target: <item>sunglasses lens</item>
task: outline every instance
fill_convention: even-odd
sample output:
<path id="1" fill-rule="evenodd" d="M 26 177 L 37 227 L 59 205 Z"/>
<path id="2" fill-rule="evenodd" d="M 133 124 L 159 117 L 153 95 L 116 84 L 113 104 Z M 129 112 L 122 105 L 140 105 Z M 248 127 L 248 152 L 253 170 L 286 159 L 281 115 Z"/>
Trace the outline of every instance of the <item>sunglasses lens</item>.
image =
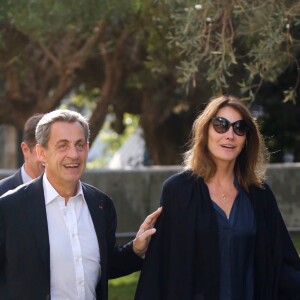
<path id="1" fill-rule="evenodd" d="M 235 122 L 233 127 L 234 131 L 237 135 L 242 136 L 246 134 L 249 128 L 248 128 L 247 124 L 244 120 L 240 120 L 236 122 Z"/>
<path id="2" fill-rule="evenodd" d="M 225 133 L 229 128 L 230 124 L 225 118 L 219 117 L 216 117 L 212 118 L 212 123 L 214 130 L 218 133 Z"/>
<path id="3" fill-rule="evenodd" d="M 226 119 L 222 117 L 213 117 L 212 119 L 212 123 L 214 130 L 218 133 L 224 133 L 228 131 L 231 125 L 233 126 L 233 130 L 236 135 L 242 136 L 246 134 L 248 132 L 249 128 L 245 120 L 239 120 L 233 123 L 231 123 Z"/>

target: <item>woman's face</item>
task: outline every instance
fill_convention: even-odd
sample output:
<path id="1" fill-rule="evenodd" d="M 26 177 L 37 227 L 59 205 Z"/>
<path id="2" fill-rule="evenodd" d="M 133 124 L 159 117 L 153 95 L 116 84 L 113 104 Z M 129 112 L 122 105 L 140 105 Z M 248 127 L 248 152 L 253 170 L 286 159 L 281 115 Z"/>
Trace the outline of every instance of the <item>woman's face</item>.
<path id="1" fill-rule="evenodd" d="M 218 133 L 211 122 L 209 126 L 208 133 L 208 149 L 213 159 L 217 166 L 225 163 L 234 165 L 236 159 L 242 150 L 245 144 L 246 138 L 246 134 L 242 135 L 237 135 L 242 133 L 238 130 L 244 128 L 242 122 L 241 124 L 237 123 L 236 128 L 237 133 L 235 133 L 232 125 L 226 132 L 222 133 Z M 236 110 L 229 106 L 225 106 L 218 111 L 215 117 L 221 117 L 224 122 L 227 120 L 231 123 L 242 120 L 241 114 Z M 240 127 L 237 125 L 241 125 Z"/>

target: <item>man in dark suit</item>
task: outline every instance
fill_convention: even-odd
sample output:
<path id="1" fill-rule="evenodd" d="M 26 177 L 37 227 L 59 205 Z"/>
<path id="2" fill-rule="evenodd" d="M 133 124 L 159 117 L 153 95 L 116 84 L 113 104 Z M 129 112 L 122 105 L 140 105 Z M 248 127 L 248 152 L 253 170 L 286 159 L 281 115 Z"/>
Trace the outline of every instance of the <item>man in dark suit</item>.
<path id="1" fill-rule="evenodd" d="M 94 187 L 80 181 L 81 176 L 84 171 L 89 147 L 89 129 L 86 120 L 78 113 L 67 110 L 57 110 L 44 115 L 37 125 L 36 132 L 37 144 L 36 148 L 38 157 L 45 165 L 45 173 L 38 178 L 7 193 L 0 198 L 0 275 L 3 279 L 0 283 L 0 299 L 17 299 L 40 300 L 44 299 L 59 300 L 63 299 L 80 300 L 108 300 L 108 279 L 122 276 L 141 269 L 142 263 L 151 235 L 155 233 L 154 223 L 160 213 L 160 209 L 147 217 L 141 226 L 135 238 L 131 243 L 121 246 L 116 245 L 115 233 L 116 227 L 116 212 L 112 201 L 106 194 Z"/>
<path id="2" fill-rule="evenodd" d="M 43 114 L 35 114 L 27 120 L 24 126 L 21 147 L 24 159 L 24 163 L 21 168 L 18 169 L 17 172 L 10 176 L 1 180 L 0 181 L 0 196 L 9 190 L 13 189 L 22 184 L 28 182 L 37 177 L 41 175 L 44 170 L 42 163 L 38 159 L 35 148 L 36 144 L 35 132 L 36 126 L 40 119 L 42 118 Z"/>

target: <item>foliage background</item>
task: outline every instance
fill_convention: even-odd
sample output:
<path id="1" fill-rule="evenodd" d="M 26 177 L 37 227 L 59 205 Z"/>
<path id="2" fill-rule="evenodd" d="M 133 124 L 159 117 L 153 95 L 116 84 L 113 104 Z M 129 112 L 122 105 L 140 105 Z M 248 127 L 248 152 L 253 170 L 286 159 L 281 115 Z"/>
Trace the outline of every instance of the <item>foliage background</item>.
<path id="1" fill-rule="evenodd" d="M 224 1 L 214 0 L 173 0 L 83 1 L 3 0 L 0 9 L 0 124 L 10 124 L 21 130 L 27 118 L 37 112 L 46 112 L 56 108 L 74 97 L 78 103 L 72 108 L 88 112 L 93 142 L 107 121 L 116 134 L 123 134 L 127 126 L 126 119 L 127 114 L 136 115 L 143 130 L 146 144 L 154 164 L 179 164 L 182 159 L 181 154 L 185 151 L 192 123 L 210 97 L 222 94 L 234 94 L 246 101 L 250 109 L 256 112 L 264 135 L 272 154 L 272 162 L 282 162 L 286 153 L 292 154 L 295 161 L 300 161 L 300 129 L 298 125 L 299 115 L 300 2 L 295 0 L 255 0 L 251 1 L 235 0 Z"/>

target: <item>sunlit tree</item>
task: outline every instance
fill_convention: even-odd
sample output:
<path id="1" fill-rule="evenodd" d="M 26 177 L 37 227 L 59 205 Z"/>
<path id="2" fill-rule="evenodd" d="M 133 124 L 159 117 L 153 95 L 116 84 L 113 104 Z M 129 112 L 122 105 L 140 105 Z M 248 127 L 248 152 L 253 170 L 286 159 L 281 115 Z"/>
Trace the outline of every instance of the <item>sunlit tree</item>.
<path id="1" fill-rule="evenodd" d="M 175 164 L 181 162 L 181 154 L 185 151 L 192 122 L 207 100 L 214 95 L 224 93 L 233 93 L 249 101 L 249 106 L 261 102 L 266 97 L 280 103 L 287 101 L 296 106 L 299 92 L 299 56 L 300 12 L 299 1 L 276 0 L 244 1 L 240 0 L 222 1 L 212 0 L 200 1 L 134 0 L 120 1 L 68 0 L 64 1 L 28 0 L 11 1 L 5 0 L 0 7 L 0 124 L 11 124 L 21 129 L 26 119 L 35 112 L 47 112 L 60 106 L 63 102 L 77 94 L 85 94 L 92 101 L 90 119 L 92 143 L 104 124 L 108 112 L 113 115 L 111 126 L 116 133 L 121 134 L 125 130 L 124 113 L 139 115 L 147 147 L 155 164 Z M 295 141 L 299 135 L 296 129 L 293 133 Z"/>

